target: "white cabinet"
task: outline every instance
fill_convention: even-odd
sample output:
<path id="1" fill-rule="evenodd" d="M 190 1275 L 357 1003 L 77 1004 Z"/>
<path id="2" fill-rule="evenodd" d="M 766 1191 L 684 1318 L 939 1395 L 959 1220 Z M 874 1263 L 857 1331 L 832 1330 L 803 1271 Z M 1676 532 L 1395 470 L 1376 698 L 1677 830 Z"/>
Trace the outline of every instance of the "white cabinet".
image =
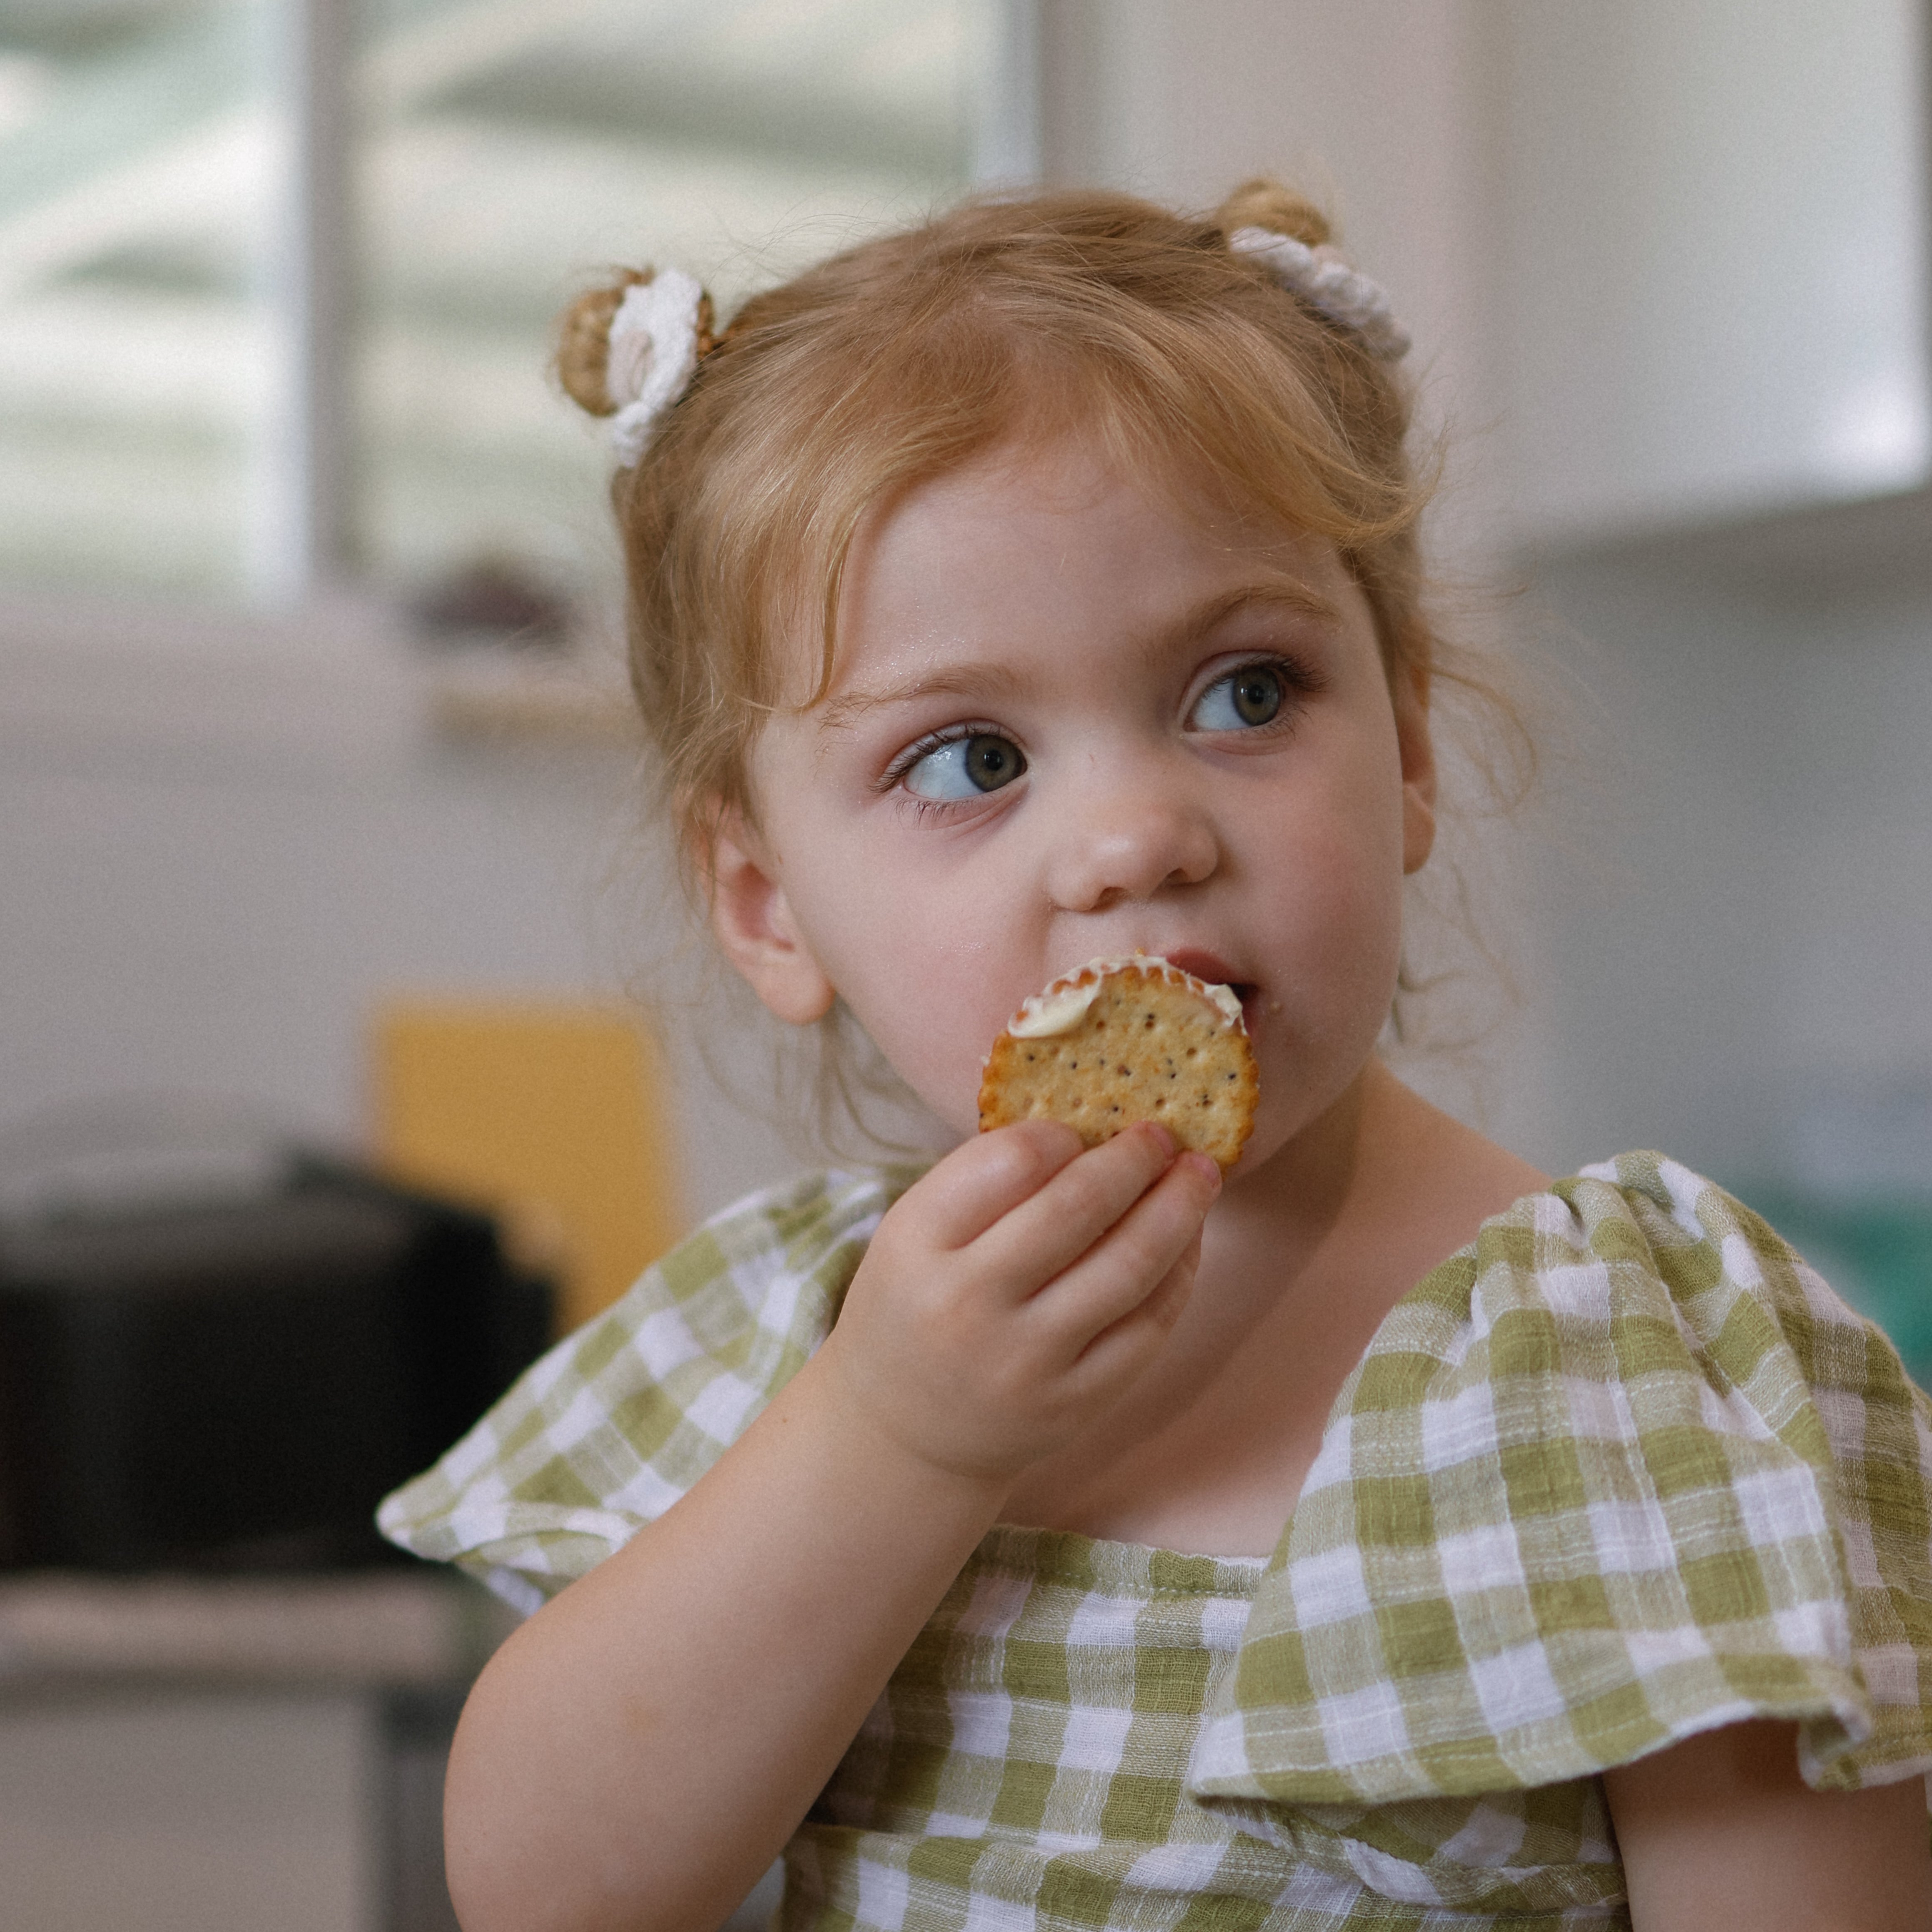
<path id="1" fill-rule="evenodd" d="M 156 1690 L 0 1702 L 0 1873 L 5 1874 L 5 1922 L 33 1932 L 382 1932 L 382 1869 L 370 1814 L 379 1780 L 380 1740 L 372 1700 L 348 1691 L 201 1694 Z"/>
<path id="2" fill-rule="evenodd" d="M 1501 220 L 1496 328 L 1519 540 L 1531 548 L 1634 536 L 1914 489 L 1932 478 L 1932 409 L 1928 409 L 1924 12 L 1916 0 L 1505 0 L 1486 21 Z"/>
<path id="3" fill-rule="evenodd" d="M 395 1569 L 281 1578 L 114 1577 L 25 1573 L 0 1576 L 0 1927 L 42 1932 L 455 1932 L 441 1868 L 440 1795 L 448 1742 L 468 1682 L 514 1621 L 475 1586 L 448 1572 Z"/>

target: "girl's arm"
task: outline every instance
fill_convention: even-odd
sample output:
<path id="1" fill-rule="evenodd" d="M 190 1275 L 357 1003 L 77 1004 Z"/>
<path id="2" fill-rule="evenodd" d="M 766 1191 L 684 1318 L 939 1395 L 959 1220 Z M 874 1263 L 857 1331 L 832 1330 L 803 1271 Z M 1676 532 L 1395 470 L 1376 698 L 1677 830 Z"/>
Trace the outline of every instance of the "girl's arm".
<path id="1" fill-rule="evenodd" d="M 1071 1130 L 1040 1121 L 980 1137 L 950 1155 L 887 1214 L 854 1280 L 833 1334 L 707 1475 L 676 1506 L 520 1628 L 487 1666 L 465 1709 L 452 1754 L 445 1806 L 449 1883 L 466 1932 L 712 1932 L 780 1850 L 833 1770 L 891 1673 L 998 1512 L 1015 1476 L 1102 1410 L 1160 1349 L 1190 1288 L 1202 1220 L 1220 1185 L 1211 1162 L 1175 1153 L 1163 1130 L 1138 1127 L 1084 1155 Z"/>
<path id="2" fill-rule="evenodd" d="M 1921 1777 L 1853 1792 L 1814 1792 L 1796 1770 L 1795 1726 L 1755 1721 L 1709 1732 L 1605 1774 L 1605 1787 L 1626 1871 L 1634 1932 L 1924 1932 L 1932 1925 L 1932 1881 L 1925 1783 Z"/>

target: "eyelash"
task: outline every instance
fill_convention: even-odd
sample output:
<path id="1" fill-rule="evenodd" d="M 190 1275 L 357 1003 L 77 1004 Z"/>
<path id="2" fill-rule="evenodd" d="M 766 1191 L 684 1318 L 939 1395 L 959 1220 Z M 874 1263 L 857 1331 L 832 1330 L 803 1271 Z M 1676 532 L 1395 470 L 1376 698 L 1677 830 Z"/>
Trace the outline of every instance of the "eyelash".
<path id="1" fill-rule="evenodd" d="M 1280 677 L 1285 691 L 1282 715 L 1265 724 L 1250 728 L 1254 734 L 1271 734 L 1291 728 L 1298 718 L 1304 700 L 1319 694 L 1326 687 L 1326 679 L 1303 660 L 1263 650 L 1243 658 L 1216 674 L 1201 686 L 1189 708 L 1191 712 L 1210 690 L 1257 667 L 1272 671 Z"/>
<path id="2" fill-rule="evenodd" d="M 899 752 L 878 781 L 876 788 L 881 794 L 899 791 L 902 800 L 922 818 L 936 812 L 956 812 L 966 801 L 923 798 L 904 788 L 902 782 L 908 773 L 925 757 L 947 745 L 981 736 L 1008 736 L 1000 728 L 982 720 L 951 724 L 928 733 Z"/>

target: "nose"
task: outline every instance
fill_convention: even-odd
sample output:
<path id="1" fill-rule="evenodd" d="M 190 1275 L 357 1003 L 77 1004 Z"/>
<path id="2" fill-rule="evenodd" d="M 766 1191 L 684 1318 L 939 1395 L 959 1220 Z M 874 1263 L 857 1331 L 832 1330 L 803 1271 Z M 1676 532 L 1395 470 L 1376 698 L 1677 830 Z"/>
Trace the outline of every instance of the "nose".
<path id="1" fill-rule="evenodd" d="M 1079 913 L 1102 912 L 1119 904 L 1150 899 L 1164 889 L 1201 883 L 1213 874 L 1219 862 L 1220 844 L 1195 782 L 1198 776 L 1183 768 L 1154 774 L 1142 770 L 1130 782 L 1090 782 L 1070 799 L 1056 830 L 1048 864 L 1048 890 L 1057 909 Z"/>

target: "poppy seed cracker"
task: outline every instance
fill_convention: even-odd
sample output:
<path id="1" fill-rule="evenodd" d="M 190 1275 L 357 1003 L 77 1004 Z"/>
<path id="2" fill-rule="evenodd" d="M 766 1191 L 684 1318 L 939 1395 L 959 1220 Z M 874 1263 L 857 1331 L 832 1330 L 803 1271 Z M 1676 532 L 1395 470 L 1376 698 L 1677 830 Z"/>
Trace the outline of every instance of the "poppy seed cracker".
<path id="1" fill-rule="evenodd" d="M 1030 1118 L 1056 1118 L 1072 1126 L 1090 1148 L 1142 1119 L 1164 1124 L 1181 1146 L 1206 1153 L 1226 1171 L 1234 1164 L 1252 1128 L 1258 1078 L 1237 999 L 1227 988 L 1211 986 L 1159 958 L 1137 955 L 1126 960 L 1097 960 L 1058 980 L 1025 1003 L 994 1044 L 985 1065 L 978 1106 L 981 1132 Z"/>

